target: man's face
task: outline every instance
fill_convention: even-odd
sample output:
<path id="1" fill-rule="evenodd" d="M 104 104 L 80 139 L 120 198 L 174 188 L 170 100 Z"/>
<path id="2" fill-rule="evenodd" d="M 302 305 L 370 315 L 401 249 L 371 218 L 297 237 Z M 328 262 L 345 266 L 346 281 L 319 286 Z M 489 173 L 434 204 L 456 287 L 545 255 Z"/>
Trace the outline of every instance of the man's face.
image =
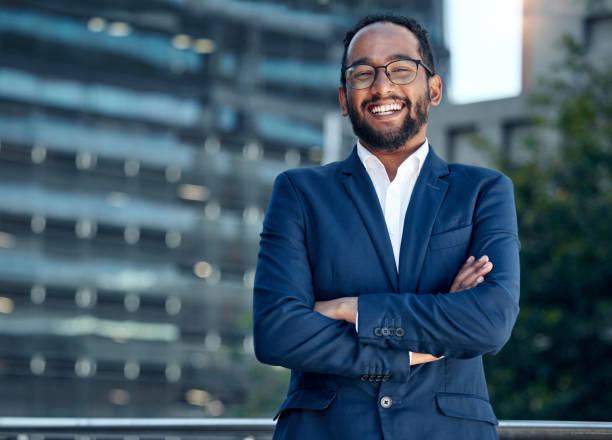
<path id="1" fill-rule="evenodd" d="M 424 141 L 427 118 L 430 101 L 436 105 L 440 100 L 432 100 L 430 86 L 425 69 L 420 66 L 415 80 L 405 85 L 397 85 L 391 82 L 385 74 L 384 69 L 377 69 L 375 80 L 369 88 L 356 90 L 347 86 L 346 91 L 340 87 L 339 96 L 341 105 L 350 118 L 355 133 L 364 145 L 374 150 L 393 151 L 407 144 L 408 141 L 416 137 Z M 421 59 L 418 40 L 408 29 L 398 25 L 382 22 L 366 26 L 355 35 L 348 49 L 346 66 L 350 66 L 356 63 L 376 66 L 385 65 L 392 61 L 403 58 Z M 390 106 L 386 112 L 381 106 Z M 434 82 L 438 83 L 439 79 L 436 75 Z"/>

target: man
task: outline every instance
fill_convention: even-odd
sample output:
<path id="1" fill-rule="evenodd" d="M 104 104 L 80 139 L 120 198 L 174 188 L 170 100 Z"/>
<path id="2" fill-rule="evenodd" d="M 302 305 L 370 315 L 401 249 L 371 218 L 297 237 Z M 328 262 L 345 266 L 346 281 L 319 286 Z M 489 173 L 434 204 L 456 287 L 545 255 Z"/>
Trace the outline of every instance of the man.
<path id="1" fill-rule="evenodd" d="M 416 21 L 400 16 L 368 16 L 346 34 L 339 99 L 344 114 L 349 116 L 359 142 L 347 160 L 325 166 L 288 171 L 277 177 L 264 223 L 254 289 L 254 332 L 256 357 L 262 362 L 292 369 L 288 395 L 280 410 L 274 439 L 496 439 L 496 418 L 489 404 L 481 355 L 499 351 L 509 337 L 518 312 L 519 274 L 517 228 L 511 181 L 498 172 L 482 168 L 444 163 L 434 152 L 426 138 L 428 108 L 441 102 L 442 88 L 425 31 Z"/>

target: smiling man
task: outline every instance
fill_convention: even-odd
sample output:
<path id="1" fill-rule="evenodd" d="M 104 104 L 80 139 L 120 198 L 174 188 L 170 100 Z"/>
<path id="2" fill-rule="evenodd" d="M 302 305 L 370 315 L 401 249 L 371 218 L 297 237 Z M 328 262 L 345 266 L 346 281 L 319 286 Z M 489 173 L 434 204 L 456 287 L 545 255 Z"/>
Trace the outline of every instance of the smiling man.
<path id="1" fill-rule="evenodd" d="M 279 412 L 274 439 L 495 439 L 497 420 L 490 405 L 482 365 L 482 355 L 499 351 L 509 337 L 518 312 L 519 284 L 518 237 L 511 181 L 496 170 L 446 163 L 435 154 L 426 137 L 429 108 L 441 103 L 442 87 L 425 30 L 411 18 L 391 15 L 368 16 L 346 34 L 339 92 L 340 106 L 345 116 L 349 116 L 358 141 L 351 155 L 344 161 L 325 166 L 286 171 L 277 177 L 264 223 L 254 289 L 254 332 L 256 357 L 262 362 L 292 369 L 288 395 Z"/>

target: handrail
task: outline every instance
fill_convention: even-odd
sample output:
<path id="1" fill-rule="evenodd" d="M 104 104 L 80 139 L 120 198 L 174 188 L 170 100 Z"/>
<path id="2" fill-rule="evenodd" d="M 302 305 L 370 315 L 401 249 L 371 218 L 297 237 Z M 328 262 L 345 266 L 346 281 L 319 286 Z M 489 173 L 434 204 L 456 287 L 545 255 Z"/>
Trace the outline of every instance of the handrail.
<path id="1" fill-rule="evenodd" d="M 500 440 L 533 440 L 540 439 L 561 440 L 612 439 L 612 422 L 565 421 L 514 420 L 508 421 L 500 421 L 498 428 Z"/>
<path id="2" fill-rule="evenodd" d="M 275 423 L 269 419 L 239 418 L 218 419 L 194 418 L 49 418 L 27 417 L 0 417 L 0 435 L 19 434 L 45 434 L 104 435 L 115 434 L 145 436 L 149 435 L 162 436 L 222 435 L 261 436 L 271 436 Z M 500 421 L 498 428 L 500 440 L 537 440 L 541 439 L 556 440 L 612 439 L 612 422 L 552 421 Z"/>
<path id="3" fill-rule="evenodd" d="M 214 419 L 202 418 L 45 418 L 13 417 L 0 417 L 0 434 L 7 433 L 82 434 L 93 434 L 97 435 L 112 434 L 171 436 L 201 434 L 272 434 L 275 424 L 271 419 L 225 418 Z"/>

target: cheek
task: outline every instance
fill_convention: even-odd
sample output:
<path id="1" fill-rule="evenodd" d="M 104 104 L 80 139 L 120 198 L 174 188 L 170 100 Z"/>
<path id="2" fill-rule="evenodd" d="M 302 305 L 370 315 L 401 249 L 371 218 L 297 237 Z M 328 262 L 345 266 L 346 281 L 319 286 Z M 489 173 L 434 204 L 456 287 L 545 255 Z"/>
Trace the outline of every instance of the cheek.
<path id="1" fill-rule="evenodd" d="M 404 97 L 409 99 L 412 102 L 416 102 L 424 98 L 426 99 L 430 93 L 429 87 L 427 82 L 423 80 L 419 81 L 416 80 L 411 83 L 407 85 L 401 86 L 400 90 Z"/>

